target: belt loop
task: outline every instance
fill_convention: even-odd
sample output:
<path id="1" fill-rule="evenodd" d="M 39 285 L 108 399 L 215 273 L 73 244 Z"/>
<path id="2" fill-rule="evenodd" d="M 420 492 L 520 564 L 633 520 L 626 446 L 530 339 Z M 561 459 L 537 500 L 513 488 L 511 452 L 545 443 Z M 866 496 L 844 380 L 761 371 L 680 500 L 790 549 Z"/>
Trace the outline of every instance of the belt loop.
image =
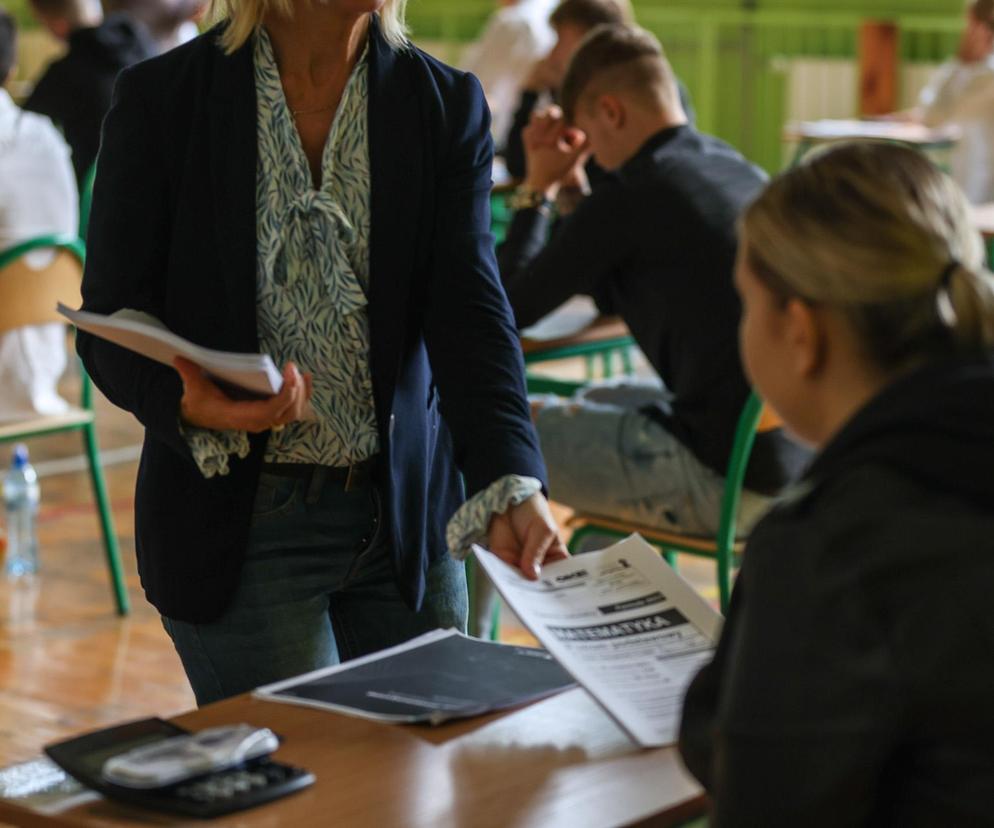
<path id="1" fill-rule="evenodd" d="M 316 466 L 313 471 L 308 486 L 307 493 L 305 498 L 307 505 L 313 505 L 318 502 L 322 490 L 324 486 L 327 474 L 326 468 L 322 466 Z"/>
<path id="2" fill-rule="evenodd" d="M 356 470 L 356 466 L 353 464 L 349 464 L 348 470 L 344 487 L 344 492 L 351 492 L 353 489 L 353 484 L 355 482 Z"/>

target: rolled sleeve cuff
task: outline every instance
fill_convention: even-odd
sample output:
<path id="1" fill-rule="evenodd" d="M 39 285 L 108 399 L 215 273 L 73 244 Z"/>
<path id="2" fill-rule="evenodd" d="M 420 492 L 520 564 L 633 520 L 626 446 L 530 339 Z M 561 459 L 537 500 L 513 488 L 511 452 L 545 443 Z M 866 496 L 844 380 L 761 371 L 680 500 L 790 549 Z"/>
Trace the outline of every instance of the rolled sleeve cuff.
<path id="1" fill-rule="evenodd" d="M 250 447 L 247 431 L 217 431 L 189 426 L 178 421 L 179 431 L 189 447 L 193 458 L 202 475 L 206 478 L 211 478 L 217 475 L 225 476 L 230 473 L 229 458 L 235 456 L 240 459 L 245 459 L 249 455 Z"/>
<path id="2" fill-rule="evenodd" d="M 542 490 L 542 483 L 536 478 L 517 475 L 506 475 L 472 497 L 452 517 L 447 526 L 447 543 L 451 555 L 458 560 L 466 559 L 473 544 L 485 543 L 490 522 L 494 515 L 506 512 L 508 508 L 518 505 Z"/>

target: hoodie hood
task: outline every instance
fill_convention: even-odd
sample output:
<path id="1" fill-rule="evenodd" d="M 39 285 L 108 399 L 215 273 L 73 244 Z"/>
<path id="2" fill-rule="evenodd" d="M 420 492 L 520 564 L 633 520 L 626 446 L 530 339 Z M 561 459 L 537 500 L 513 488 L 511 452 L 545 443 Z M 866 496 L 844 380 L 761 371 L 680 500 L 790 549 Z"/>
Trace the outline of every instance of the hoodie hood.
<path id="1" fill-rule="evenodd" d="M 143 25 L 126 15 L 119 13 L 108 16 L 99 26 L 79 29 L 71 34 L 69 40 L 70 52 L 92 64 L 120 70 L 154 55 L 154 47 L 149 34 Z"/>
<path id="2" fill-rule="evenodd" d="M 889 385 L 858 412 L 837 434 L 816 458 L 805 475 L 805 480 L 816 483 L 857 465 L 878 465 L 888 467 L 930 488 L 960 496 L 988 509 L 994 509 L 994 359 L 942 361 L 918 369 Z"/>

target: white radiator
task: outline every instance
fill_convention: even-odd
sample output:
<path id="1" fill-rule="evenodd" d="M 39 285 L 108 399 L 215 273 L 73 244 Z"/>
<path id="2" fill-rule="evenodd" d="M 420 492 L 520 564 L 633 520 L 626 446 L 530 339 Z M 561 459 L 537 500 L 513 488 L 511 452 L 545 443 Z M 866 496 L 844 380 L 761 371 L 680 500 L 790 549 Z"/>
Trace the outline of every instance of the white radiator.
<path id="1" fill-rule="evenodd" d="M 775 68 L 785 74 L 787 79 L 785 115 L 786 123 L 829 118 L 852 118 L 858 115 L 858 66 L 856 60 L 821 58 L 783 58 L 775 61 Z M 907 63 L 900 69 L 898 109 L 906 109 L 915 105 L 920 92 L 938 66 L 935 63 Z"/>

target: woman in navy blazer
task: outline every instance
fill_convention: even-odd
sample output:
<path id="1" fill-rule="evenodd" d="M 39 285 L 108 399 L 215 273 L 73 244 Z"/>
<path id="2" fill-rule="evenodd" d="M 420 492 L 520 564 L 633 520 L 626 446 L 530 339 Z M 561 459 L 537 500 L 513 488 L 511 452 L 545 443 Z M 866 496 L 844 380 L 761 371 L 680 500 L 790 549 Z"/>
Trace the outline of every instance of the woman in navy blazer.
<path id="1" fill-rule="evenodd" d="M 468 495 L 493 493 L 494 482 L 530 480 L 534 484 L 491 503 L 481 532 L 499 554 L 534 578 L 542 561 L 566 555 L 538 484 L 546 476 L 529 415 L 518 338 L 497 274 L 488 224 L 492 152 L 488 114 L 478 82 L 404 43 L 400 0 L 329 0 L 323 3 L 231 0 L 226 22 L 191 43 L 122 73 L 104 131 L 88 234 L 89 250 L 83 287 L 84 309 L 107 314 L 128 307 L 154 314 L 173 331 L 205 347 L 244 352 L 259 351 L 257 319 L 257 102 L 252 43 L 265 26 L 305 152 L 315 129 L 297 117 L 326 110 L 325 130 L 335 107 L 306 105 L 340 100 L 358 61 L 365 60 L 368 77 L 369 228 L 368 355 L 378 454 L 348 469 L 267 462 L 267 442 L 303 416 L 311 389 L 310 377 L 287 365 L 283 392 L 268 401 L 231 401 L 190 363 L 169 368 L 81 332 L 77 346 L 91 377 L 112 402 L 133 413 L 146 429 L 134 507 L 139 571 L 147 597 L 160 611 L 201 703 L 403 640 L 435 624 L 464 623 L 465 585 L 446 552 L 446 524 Z M 229 473 L 206 477 L 193 457 L 188 432 L 195 427 L 248 432 L 248 454 L 229 458 Z M 310 531 L 306 571 L 337 561 L 321 617 L 297 613 L 315 595 L 302 596 L 293 550 L 273 550 L 284 533 L 291 548 Z M 347 512 L 360 504 L 346 534 L 317 542 L 308 522 L 308 508 Z M 260 500 L 285 500 L 295 493 L 295 505 L 280 504 L 284 523 L 260 526 Z M 369 477 L 375 509 L 341 495 Z M 371 558 L 379 558 L 377 584 L 348 591 Z M 261 534 L 267 534 L 267 566 L 248 565 Z M 444 570 L 443 609 L 432 605 L 434 570 Z M 322 641 L 290 656 L 283 652 L 286 639 L 309 640 Z M 307 158 L 320 187 L 320 147 Z M 331 501 L 312 502 L 323 483 Z"/>

